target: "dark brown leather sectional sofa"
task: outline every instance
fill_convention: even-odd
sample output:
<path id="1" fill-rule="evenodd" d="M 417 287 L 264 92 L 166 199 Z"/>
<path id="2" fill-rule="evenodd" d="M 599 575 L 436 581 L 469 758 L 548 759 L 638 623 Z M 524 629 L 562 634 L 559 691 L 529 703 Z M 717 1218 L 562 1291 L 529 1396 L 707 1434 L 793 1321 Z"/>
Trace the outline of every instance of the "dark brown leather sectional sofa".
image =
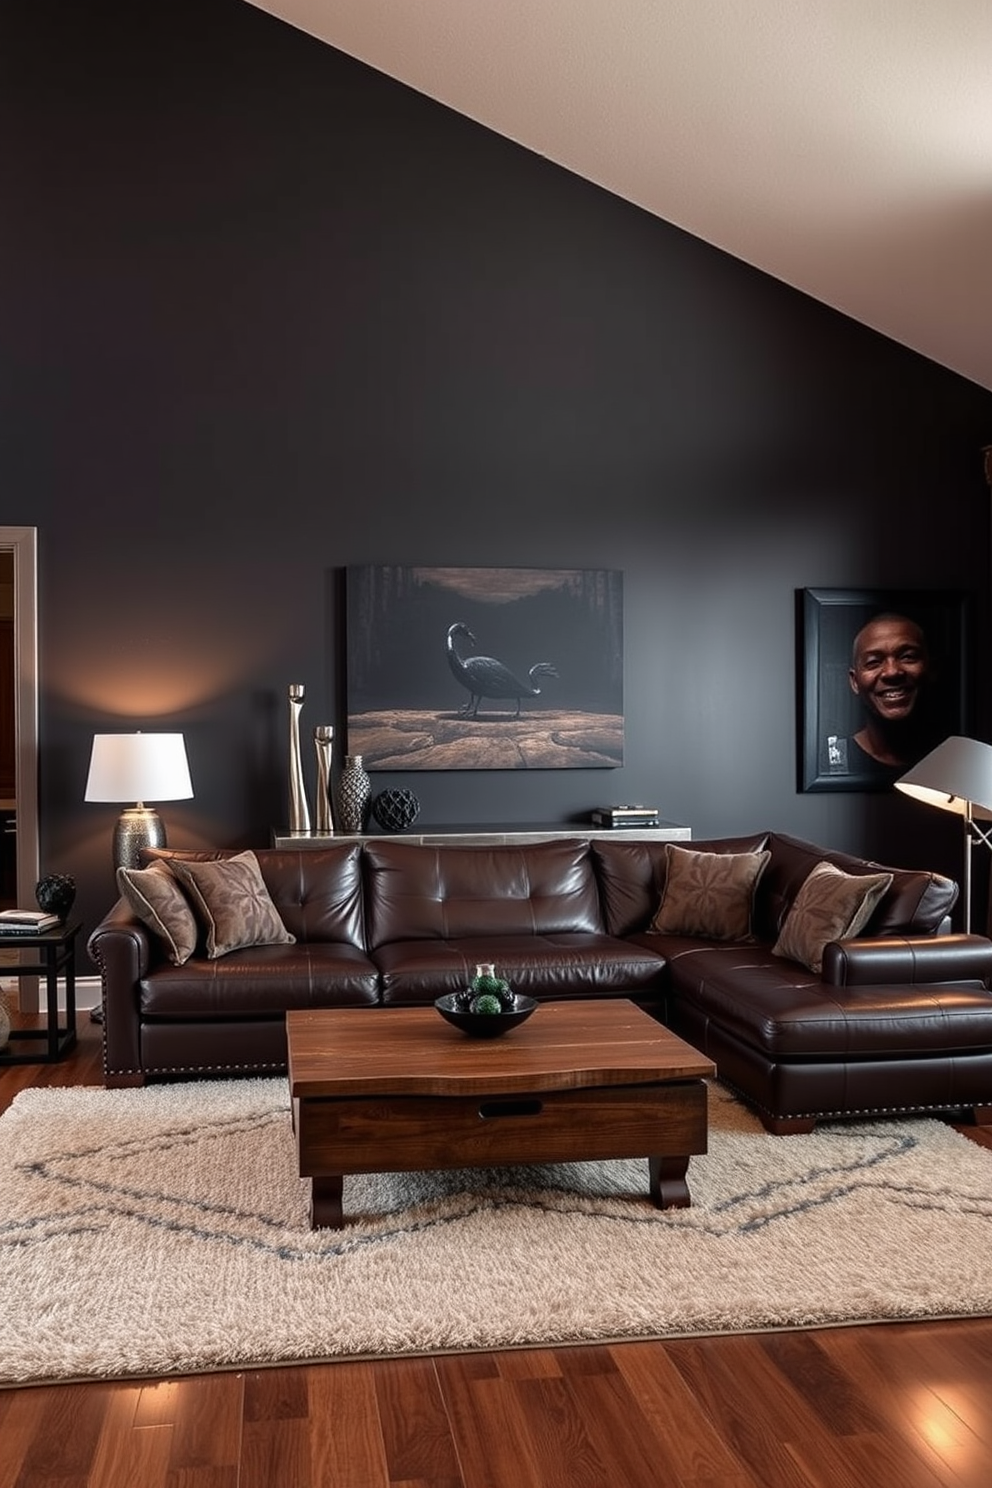
<path id="1" fill-rule="evenodd" d="M 169 962 L 159 941 L 120 899 L 88 940 L 90 955 L 102 974 L 106 1081 L 109 1086 L 137 1086 L 154 1079 L 278 1073 L 286 1069 L 285 1010 L 319 1007 L 423 1005 L 462 987 L 478 962 L 492 960 L 518 991 L 543 999 L 629 996 L 714 1060 L 721 1078 L 742 1093 L 773 1132 L 808 1131 L 819 1117 L 969 1109 L 980 1122 L 992 1122 L 992 941 L 948 931 L 957 886 L 936 874 L 894 869 L 891 884 L 859 938 L 827 946 L 821 974 L 771 951 L 785 916 L 812 867 L 825 859 L 851 875 L 877 871 L 878 865 L 775 833 L 685 845 L 695 852 L 741 853 L 767 849 L 770 856 L 754 897 L 751 937 L 728 942 L 650 932 L 665 877 L 666 843 L 573 837 L 525 846 L 430 846 L 383 838 L 296 850 L 258 849 L 256 855 L 266 887 L 295 943 L 255 946 L 208 960 L 200 949 L 182 966 Z M 205 862 L 232 854 L 160 851 L 151 856 Z"/>

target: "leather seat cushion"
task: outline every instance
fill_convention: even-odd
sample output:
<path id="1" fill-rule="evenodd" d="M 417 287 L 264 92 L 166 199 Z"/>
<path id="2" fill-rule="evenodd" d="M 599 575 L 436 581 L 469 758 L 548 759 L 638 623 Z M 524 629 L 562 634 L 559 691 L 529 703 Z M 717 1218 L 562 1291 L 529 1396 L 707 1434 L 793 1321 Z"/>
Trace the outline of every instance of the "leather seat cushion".
<path id="1" fill-rule="evenodd" d="M 289 1009 L 334 1006 L 375 1006 L 378 1002 L 378 972 L 364 952 L 348 944 L 318 942 L 311 944 L 282 944 L 254 947 L 226 954 L 218 959 L 195 958 L 178 967 L 159 962 L 153 975 L 140 982 L 140 1014 L 142 1018 L 180 1019 L 186 1021 L 238 1020 L 277 1015 Z"/>
<path id="2" fill-rule="evenodd" d="M 478 964 L 491 961 L 517 992 L 537 998 L 659 994 L 664 982 L 664 960 L 657 950 L 629 945 L 602 934 L 564 933 L 552 935 L 524 935 L 448 940 L 415 940 L 395 942 L 379 947 L 373 955 L 381 974 L 383 1004 L 429 1004 L 439 996 L 465 989 Z"/>

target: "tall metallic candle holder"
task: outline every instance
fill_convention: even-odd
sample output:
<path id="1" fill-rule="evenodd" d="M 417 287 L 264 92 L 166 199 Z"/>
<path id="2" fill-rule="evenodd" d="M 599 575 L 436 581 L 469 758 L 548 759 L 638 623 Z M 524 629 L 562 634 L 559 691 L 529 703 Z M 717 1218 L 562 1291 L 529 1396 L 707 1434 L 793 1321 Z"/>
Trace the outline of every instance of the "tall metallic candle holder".
<path id="1" fill-rule="evenodd" d="M 290 684 L 288 689 L 289 703 L 289 831 L 291 835 L 307 835 L 310 831 L 310 816 L 305 792 L 300 745 L 300 717 L 305 695 L 305 684 Z"/>
<path id="2" fill-rule="evenodd" d="M 331 802 L 331 764 L 333 740 L 333 727 L 329 725 L 317 725 L 314 730 L 314 741 L 317 759 L 317 776 L 315 821 L 317 833 L 321 835 L 332 835 L 334 831 Z"/>

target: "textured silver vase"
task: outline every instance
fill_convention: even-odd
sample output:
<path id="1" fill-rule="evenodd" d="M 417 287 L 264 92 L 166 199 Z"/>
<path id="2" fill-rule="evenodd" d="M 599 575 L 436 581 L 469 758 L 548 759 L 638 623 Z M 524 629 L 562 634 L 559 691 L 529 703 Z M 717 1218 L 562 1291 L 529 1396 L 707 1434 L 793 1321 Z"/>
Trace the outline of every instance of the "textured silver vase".
<path id="1" fill-rule="evenodd" d="M 371 794 L 371 781 L 363 765 L 363 759 L 360 754 L 346 756 L 343 769 L 339 778 L 337 794 L 337 817 L 340 830 L 349 833 L 364 833 Z"/>
<path id="2" fill-rule="evenodd" d="M 288 692 L 289 700 L 289 832 L 293 835 L 302 835 L 310 832 L 310 817 L 305 792 L 300 744 L 300 717 L 305 695 L 305 684 L 290 684 Z"/>
<path id="3" fill-rule="evenodd" d="M 317 725 L 314 731 L 314 741 L 317 759 L 317 779 L 315 809 L 315 829 L 319 835 L 332 835 L 334 830 L 331 803 L 331 773 L 333 738 L 333 727 L 329 725 Z"/>

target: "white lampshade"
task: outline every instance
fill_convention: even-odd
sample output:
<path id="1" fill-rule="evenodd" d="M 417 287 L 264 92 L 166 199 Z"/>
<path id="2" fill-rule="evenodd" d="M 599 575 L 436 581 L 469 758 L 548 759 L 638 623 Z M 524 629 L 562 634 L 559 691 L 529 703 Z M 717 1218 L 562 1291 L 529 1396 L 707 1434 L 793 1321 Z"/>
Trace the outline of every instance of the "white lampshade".
<path id="1" fill-rule="evenodd" d="M 89 770 L 84 799 L 89 802 L 125 802 L 166 801 L 192 798 L 193 792 L 184 740 L 182 733 L 138 733 L 124 734 L 98 734 L 94 736 Z"/>
<path id="2" fill-rule="evenodd" d="M 952 736 L 939 745 L 895 783 L 898 789 L 931 805 L 967 818 L 974 813 L 986 818 L 986 813 L 992 812 L 992 746 L 969 738 Z"/>

